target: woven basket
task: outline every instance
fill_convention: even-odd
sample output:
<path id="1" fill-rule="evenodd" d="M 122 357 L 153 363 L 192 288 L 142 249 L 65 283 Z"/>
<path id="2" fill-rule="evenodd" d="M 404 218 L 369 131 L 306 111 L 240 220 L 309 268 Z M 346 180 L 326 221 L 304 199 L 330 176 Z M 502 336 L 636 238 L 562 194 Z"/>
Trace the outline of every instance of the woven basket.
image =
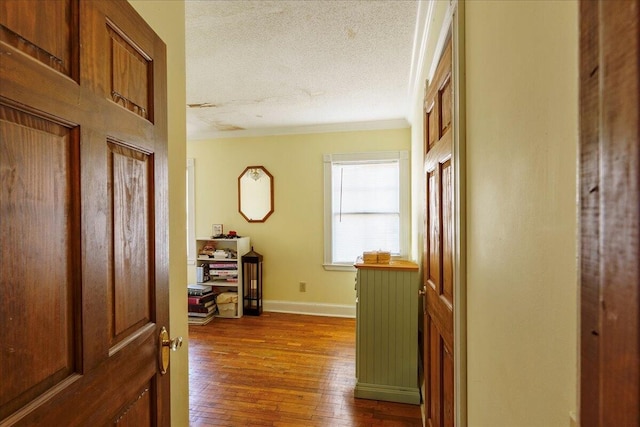
<path id="1" fill-rule="evenodd" d="M 389 264 L 391 259 L 391 255 L 390 252 L 384 251 L 379 251 L 377 254 L 377 263 L 380 264 Z"/>
<path id="2" fill-rule="evenodd" d="M 362 257 L 364 264 L 389 264 L 391 260 L 391 256 L 390 252 L 386 251 L 364 251 Z"/>
<path id="3" fill-rule="evenodd" d="M 363 252 L 363 262 L 366 264 L 375 264 L 377 263 L 377 259 L 378 253 L 374 251 L 375 252 Z"/>

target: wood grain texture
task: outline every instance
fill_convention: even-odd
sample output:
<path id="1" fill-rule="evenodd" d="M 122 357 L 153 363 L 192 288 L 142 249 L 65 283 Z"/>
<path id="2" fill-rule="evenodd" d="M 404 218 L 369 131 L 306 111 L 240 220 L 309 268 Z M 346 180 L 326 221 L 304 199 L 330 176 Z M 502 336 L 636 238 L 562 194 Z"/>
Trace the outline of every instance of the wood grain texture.
<path id="1" fill-rule="evenodd" d="M 442 259 L 442 280 L 441 297 L 442 301 L 452 307 L 454 302 L 453 297 L 454 292 L 453 275 L 454 266 L 453 265 L 454 238 L 453 220 L 454 216 L 453 197 L 453 175 L 451 158 L 442 163 L 440 171 L 441 190 L 441 216 L 443 220 L 441 226 L 441 237 L 443 258 Z"/>
<path id="2" fill-rule="evenodd" d="M 640 1 L 634 0 L 621 2 L 581 2 L 580 70 L 581 132 L 580 151 L 581 254 L 581 349 L 580 422 L 582 426 L 640 426 L 640 133 L 640 13 Z"/>
<path id="3" fill-rule="evenodd" d="M 437 139 L 438 131 L 436 123 L 438 118 L 437 116 L 437 112 L 434 108 L 434 103 L 431 103 L 425 110 L 425 149 L 425 153 L 431 148 Z"/>
<path id="4" fill-rule="evenodd" d="M 425 216 L 424 297 L 423 301 L 424 315 L 423 359 L 425 380 L 425 395 L 426 425 L 436 427 L 443 427 L 452 424 L 454 417 L 454 345 L 454 321 L 453 256 L 455 239 L 453 226 L 454 214 L 453 195 L 454 183 L 452 154 L 453 146 L 452 101 L 452 47 L 450 38 L 444 49 L 433 78 L 426 90 L 424 106 L 436 105 L 432 108 L 437 112 L 436 140 L 432 143 L 424 144 L 427 149 L 424 160 L 425 192 Z"/>
<path id="5" fill-rule="evenodd" d="M 147 55 L 134 45 L 121 30 L 117 29 L 113 23 L 109 23 L 107 31 L 111 40 L 110 59 L 110 64 L 111 99 L 116 103 L 142 117 L 154 121 L 150 114 L 151 110 L 149 103 L 150 96 L 152 73 L 150 60 Z"/>
<path id="6" fill-rule="evenodd" d="M 112 220 L 110 242 L 112 243 L 110 273 L 110 323 L 112 344 L 120 341 L 151 320 L 151 298 L 154 293 L 151 267 L 153 262 L 149 255 L 149 249 L 153 241 L 150 236 L 154 232 L 150 227 L 151 222 L 150 207 L 152 210 L 153 190 L 150 174 L 151 166 L 150 156 L 128 147 L 109 142 L 110 153 L 109 160 L 109 181 L 111 213 Z"/>
<path id="7" fill-rule="evenodd" d="M 125 0 L 81 1 L 26 1 L 0 0 L 0 21 L 4 35 L 21 33 L 31 39 L 17 44 L 0 37 L 0 78 L 1 144 L 12 144 L 2 155 L 2 200 L 10 201 L 1 215 L 2 242 L 2 290 L 12 290 L 14 305 L 0 304 L 0 342 L 15 341 L 9 334 L 24 338 L 14 346 L 23 362 L 2 362 L 0 425 L 57 426 L 106 425 L 114 422 L 129 407 L 128 417 L 136 425 L 148 419 L 152 425 L 169 425 L 169 376 L 158 375 L 158 335 L 160 327 L 168 324 L 168 239 L 166 81 L 166 51 L 163 43 Z M 123 65 L 121 72 L 135 74 L 121 79 L 137 86 L 128 90 L 153 94 L 154 123 L 113 103 L 110 96 L 108 25 L 119 29 L 123 39 L 149 56 L 154 75 L 139 88 L 135 82 L 140 72 Z M 127 336 L 114 346 L 110 328 L 109 279 L 114 259 L 119 265 L 118 275 L 124 307 L 118 328 Z M 116 165 L 118 181 L 109 178 L 109 140 L 133 153 L 142 153 L 143 161 L 133 154 Z M 109 201 L 114 182 L 119 215 L 118 240 L 109 239 L 113 211 Z M 69 61 L 67 71 L 56 68 L 32 53 L 34 49 L 54 62 Z M 21 278 L 17 287 L 4 282 L 13 275 Z M 115 242 L 120 252 L 115 260 L 111 252 Z M 138 399 L 144 386 L 150 389 L 143 399 Z M 10 329 L 4 319 L 17 319 Z M 10 378 L 4 371 L 12 367 L 16 369 Z M 17 270 L 16 260 L 28 266 Z M 131 283 L 142 275 L 142 284 Z M 26 394 L 20 391 L 35 384 Z M 137 246 L 131 254 L 131 241 Z M 132 167 L 128 162 L 145 164 Z M 54 51 L 65 53 L 62 59 Z M 135 301 L 133 310 L 126 306 Z"/>
<path id="8" fill-rule="evenodd" d="M 152 415 L 154 411 L 152 406 L 153 402 L 151 389 L 150 385 L 146 385 L 134 401 L 130 403 L 123 409 L 122 413 L 117 416 L 113 424 L 114 424 L 120 427 L 142 427 L 155 425 L 155 420 L 152 420 Z"/>
<path id="9" fill-rule="evenodd" d="M 217 319 L 205 326 L 190 326 L 189 364 L 190 368 L 190 423 L 191 427 L 222 426 L 338 427 L 343 426 L 422 426 L 420 406 L 354 398 L 355 376 L 355 319 L 335 318 L 277 313 L 264 313 L 259 317 L 244 317 L 240 319 Z"/>
<path id="10" fill-rule="evenodd" d="M 452 97 L 451 74 L 449 73 L 440 84 L 440 88 L 438 91 L 439 102 L 438 100 L 439 112 L 439 135 L 442 136 L 449 130 L 452 124 L 452 116 L 453 110 Z M 446 53 L 449 55 L 449 59 L 445 58 L 445 60 L 450 60 L 450 51 Z"/>
<path id="11" fill-rule="evenodd" d="M 79 5 L 77 0 L 50 0 L 46 1 L 28 0 L 5 0 L 0 5 L 0 40 L 8 44 L 39 61 L 43 64 L 76 80 L 78 76 L 77 58 L 79 47 L 77 42 Z"/>
<path id="12" fill-rule="evenodd" d="M 440 245 L 436 243 L 440 241 L 440 237 L 439 190 L 439 183 L 437 171 L 430 171 L 427 173 L 426 186 L 426 199 L 428 205 L 426 211 L 426 227 L 427 232 L 425 257 L 428 261 L 425 265 L 425 282 L 433 289 L 439 293 L 440 279 Z"/>
<path id="13" fill-rule="evenodd" d="M 76 297 L 79 283 L 73 272 L 79 263 L 77 245 L 70 237 L 77 228 L 79 217 L 72 196 L 80 185 L 75 167 L 79 144 L 77 131 L 0 104 L 0 219 L 0 267 L 1 275 L 0 298 L 3 307 L 0 311 L 2 350 L 0 354 L 0 419 L 48 388 L 72 374 L 78 368 L 75 357 L 79 342 L 74 332 L 73 312 L 78 302 Z"/>
<path id="14" fill-rule="evenodd" d="M 636 1 L 602 2 L 600 11 L 601 33 L 601 119 L 600 145 L 601 149 L 601 205 L 601 318 L 602 325 L 601 344 L 601 364 L 606 370 L 601 373 L 601 395 L 603 399 L 602 426 L 640 426 L 640 245 L 640 17 L 640 2 Z"/>
<path id="15" fill-rule="evenodd" d="M 583 426 L 596 426 L 599 419 L 600 410 L 599 399 L 599 369 L 599 335 L 601 331 L 599 317 L 600 295 L 599 282 L 600 278 L 598 245 L 599 239 L 599 149 L 598 145 L 599 125 L 598 89 L 599 85 L 598 8 L 597 2 L 583 0 L 580 4 L 580 29 L 581 33 L 580 50 L 580 132 L 581 136 L 580 147 L 580 233 L 581 237 L 580 260 L 581 279 L 580 294 L 581 307 L 580 322 L 581 361 L 580 368 L 580 417 L 583 421 Z"/>

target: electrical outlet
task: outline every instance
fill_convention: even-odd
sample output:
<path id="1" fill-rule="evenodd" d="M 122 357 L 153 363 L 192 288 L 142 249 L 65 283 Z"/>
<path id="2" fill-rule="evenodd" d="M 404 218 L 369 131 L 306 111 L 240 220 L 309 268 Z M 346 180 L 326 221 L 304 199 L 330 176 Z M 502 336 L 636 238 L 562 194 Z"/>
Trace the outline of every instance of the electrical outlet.
<path id="1" fill-rule="evenodd" d="M 300 282 L 299 283 L 299 291 L 302 292 L 306 292 L 306 282 L 302 281 Z"/>

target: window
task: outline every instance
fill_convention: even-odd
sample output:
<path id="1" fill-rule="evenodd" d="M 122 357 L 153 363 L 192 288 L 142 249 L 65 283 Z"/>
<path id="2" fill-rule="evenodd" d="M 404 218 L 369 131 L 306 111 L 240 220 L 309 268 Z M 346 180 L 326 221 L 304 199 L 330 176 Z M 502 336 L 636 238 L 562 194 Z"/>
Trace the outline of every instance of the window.
<path id="1" fill-rule="evenodd" d="M 195 234 L 195 204 L 194 167 L 195 169 L 194 159 L 190 158 L 187 158 L 186 171 L 186 193 L 187 197 L 186 204 L 186 215 L 187 219 L 186 230 L 187 246 L 186 244 L 187 252 L 187 263 L 194 266 L 196 261 Z"/>
<path id="2" fill-rule="evenodd" d="M 383 250 L 390 251 L 392 255 L 406 257 L 408 253 L 408 194 L 409 190 L 408 151 L 341 154 L 324 155 L 324 178 L 325 238 L 324 265 L 326 269 L 351 270 L 354 262 L 364 251 Z"/>

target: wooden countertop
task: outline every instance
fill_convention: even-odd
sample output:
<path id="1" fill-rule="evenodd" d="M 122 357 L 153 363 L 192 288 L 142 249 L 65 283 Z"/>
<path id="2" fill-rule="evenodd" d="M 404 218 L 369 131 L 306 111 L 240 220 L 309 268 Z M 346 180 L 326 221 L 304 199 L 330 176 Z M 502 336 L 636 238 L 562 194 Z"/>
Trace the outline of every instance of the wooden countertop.
<path id="1" fill-rule="evenodd" d="M 360 268 L 368 269 L 391 270 L 418 271 L 419 268 L 417 264 L 411 261 L 405 260 L 393 260 L 386 264 L 370 264 L 362 262 L 356 262 L 353 267 Z"/>

